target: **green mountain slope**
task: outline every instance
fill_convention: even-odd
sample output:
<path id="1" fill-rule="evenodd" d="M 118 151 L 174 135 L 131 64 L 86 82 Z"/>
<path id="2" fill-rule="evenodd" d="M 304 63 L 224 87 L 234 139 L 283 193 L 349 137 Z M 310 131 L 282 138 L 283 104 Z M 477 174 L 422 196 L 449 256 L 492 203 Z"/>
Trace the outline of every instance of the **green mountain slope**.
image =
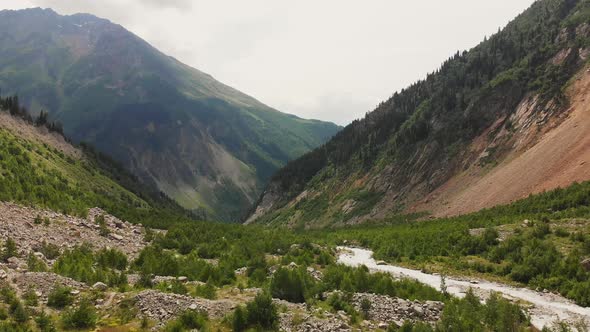
<path id="1" fill-rule="evenodd" d="M 188 209 L 199 210 L 209 216 L 230 220 L 238 218 L 253 202 L 270 176 L 282 165 L 321 144 L 340 129 L 334 124 L 300 118 L 279 112 L 191 67 L 163 54 L 119 25 L 85 14 L 62 16 L 48 9 L 0 11 L 0 87 L 4 92 L 17 93 L 34 114 L 45 108 L 52 118 L 63 122 L 66 133 L 76 141 L 86 141 L 118 160 L 145 182 L 156 186 Z"/>
<path id="2" fill-rule="evenodd" d="M 571 101 L 567 92 L 574 78 L 587 63 L 590 43 L 590 0 L 543 0 L 538 1 L 499 32 L 469 51 L 456 54 L 426 78 L 395 94 L 363 119 L 349 125 L 323 146 L 290 163 L 274 176 L 248 222 L 280 223 L 295 226 L 323 226 L 361 222 L 373 218 L 381 218 L 402 212 L 425 211 L 436 208 L 443 210 L 451 194 L 446 188 L 458 188 L 457 192 L 469 187 L 469 179 L 478 179 L 494 170 L 495 166 L 529 149 L 550 129 L 566 117 Z M 465 194 L 463 201 L 449 203 L 469 206 L 471 197 Z M 531 193 L 531 187 L 518 188 L 521 196 Z M 440 207 L 428 205 L 430 199 L 440 200 Z M 484 207 L 494 203 L 482 199 Z"/>
<path id="3" fill-rule="evenodd" d="M 154 227 L 167 227 L 173 222 L 190 220 L 187 212 L 167 198 L 142 186 L 136 179 L 107 157 L 97 153 L 90 147 L 80 148 L 72 146 L 61 134 L 48 131 L 44 125 L 35 126 L 27 120 L 26 113 L 10 113 L 2 107 L 6 99 L 0 98 L 0 201 L 9 201 L 21 204 L 54 210 L 69 214 L 84 216 L 90 208 L 99 207 L 114 215 L 132 222 L 145 224 Z"/>

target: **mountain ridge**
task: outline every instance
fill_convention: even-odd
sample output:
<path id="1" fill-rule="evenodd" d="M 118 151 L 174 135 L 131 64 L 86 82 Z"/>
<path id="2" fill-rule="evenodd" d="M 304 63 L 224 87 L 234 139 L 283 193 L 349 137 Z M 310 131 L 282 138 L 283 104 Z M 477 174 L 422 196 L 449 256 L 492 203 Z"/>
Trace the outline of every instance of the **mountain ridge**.
<path id="1" fill-rule="evenodd" d="M 0 89 L 11 94 L 16 93 L 35 116 L 42 109 L 48 110 L 51 118 L 62 122 L 67 135 L 77 142 L 86 141 L 117 160 L 146 183 L 156 187 L 185 207 L 204 217 L 236 221 L 256 199 L 272 174 L 281 166 L 324 142 L 341 128 L 331 123 L 304 119 L 280 112 L 241 92 L 215 80 L 212 76 L 164 54 L 122 26 L 89 14 L 61 15 L 52 10 L 29 9 L 21 11 L 0 11 Z"/>
<path id="2" fill-rule="evenodd" d="M 396 93 L 363 119 L 352 123 L 321 147 L 290 163 L 276 174 L 247 222 L 286 224 L 292 227 L 322 227 L 357 223 L 401 213 L 428 213 L 431 206 L 427 204 L 444 184 L 468 169 L 478 169 L 483 175 L 501 162 L 524 141 L 523 147 L 530 148 L 541 139 L 541 133 L 550 129 L 551 124 L 567 114 L 569 100 L 567 94 L 571 82 L 587 63 L 590 43 L 590 1 L 544 0 L 536 2 L 504 28 L 469 51 L 458 52 L 425 78 Z M 440 189 L 436 195 L 440 206 L 446 206 L 447 193 Z M 462 202 L 468 205 L 470 197 L 465 196 Z"/>

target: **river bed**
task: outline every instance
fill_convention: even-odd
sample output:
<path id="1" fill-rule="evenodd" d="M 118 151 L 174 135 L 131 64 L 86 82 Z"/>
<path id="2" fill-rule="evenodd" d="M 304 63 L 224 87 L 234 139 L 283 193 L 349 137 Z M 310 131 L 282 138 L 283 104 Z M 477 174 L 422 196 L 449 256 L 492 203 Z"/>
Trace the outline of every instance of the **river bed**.
<path id="1" fill-rule="evenodd" d="M 481 280 L 463 280 L 446 276 L 445 281 L 447 291 L 453 296 L 464 297 L 470 287 L 478 297 L 483 300 L 487 299 L 491 292 L 498 292 L 508 299 L 524 301 L 531 304 L 526 308 L 531 318 L 531 322 L 536 328 L 541 329 L 545 326 L 551 327 L 555 322 L 563 321 L 571 325 L 580 322 L 585 322 L 586 326 L 590 324 L 590 308 L 582 307 L 557 294 L 539 292 L 526 288 L 520 288 L 498 283 Z M 435 288 L 440 291 L 441 285 L 441 276 L 432 274 L 424 273 L 420 271 L 386 264 L 378 264 L 373 257 L 373 252 L 365 249 L 346 247 L 339 247 L 340 254 L 337 262 L 354 267 L 364 265 L 372 271 L 387 272 L 398 278 L 411 278 Z"/>

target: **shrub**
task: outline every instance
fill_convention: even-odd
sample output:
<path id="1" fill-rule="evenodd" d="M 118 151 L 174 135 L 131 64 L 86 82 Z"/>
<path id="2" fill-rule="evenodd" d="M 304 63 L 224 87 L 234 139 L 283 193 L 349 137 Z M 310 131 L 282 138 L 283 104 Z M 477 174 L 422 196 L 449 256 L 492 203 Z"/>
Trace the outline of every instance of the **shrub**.
<path id="1" fill-rule="evenodd" d="M 9 285 L 4 285 L 0 290 L 0 296 L 3 302 L 7 304 L 10 304 L 17 300 L 16 293 Z"/>
<path id="2" fill-rule="evenodd" d="M 370 300 L 366 298 L 364 298 L 361 302 L 360 307 L 364 318 L 367 319 L 369 318 L 369 313 L 371 309 L 371 305 L 372 307 Z"/>
<path id="3" fill-rule="evenodd" d="M 13 239 L 9 237 L 5 242 L 2 251 L 1 256 L 2 260 L 6 262 L 9 258 L 18 256 L 17 255 L 17 249 L 16 244 Z"/>
<path id="4" fill-rule="evenodd" d="M 207 315 L 201 312 L 190 310 L 185 312 L 175 320 L 168 323 L 164 329 L 164 331 L 168 332 L 172 332 L 192 330 L 201 330 L 206 328 L 208 319 Z"/>
<path id="5" fill-rule="evenodd" d="M 305 302 L 309 289 L 313 287 L 313 280 L 308 275 L 306 270 L 302 268 L 293 270 L 281 267 L 274 274 L 270 284 L 270 291 L 273 297 L 289 301 L 290 302 L 300 303 Z"/>
<path id="6" fill-rule="evenodd" d="M 51 243 L 47 243 L 46 241 L 43 241 L 41 246 L 39 250 L 45 257 L 46 258 L 51 260 L 55 259 L 60 256 L 60 251 L 59 246 L 56 245 Z"/>
<path id="7" fill-rule="evenodd" d="M 29 316 L 26 310 L 20 301 L 17 300 L 11 304 L 11 310 L 13 318 L 17 323 L 22 323 L 20 324 L 27 322 L 29 318 Z"/>
<path id="8" fill-rule="evenodd" d="M 53 289 L 51 293 L 49 294 L 48 299 L 47 305 L 54 308 L 59 309 L 65 308 L 67 306 L 73 303 L 73 298 L 71 294 L 71 289 L 67 287 L 62 287 L 60 286 Z"/>
<path id="9" fill-rule="evenodd" d="M 57 330 L 56 329 L 50 316 L 45 313 L 45 311 L 42 311 L 36 318 L 35 316 L 35 321 L 39 330 L 42 332 L 54 332 Z"/>
<path id="10" fill-rule="evenodd" d="M 265 292 L 257 295 L 253 301 L 247 303 L 247 325 L 273 331 L 277 326 L 279 317 L 276 306 L 275 306 L 269 293 Z"/>
<path id="11" fill-rule="evenodd" d="M 92 328 L 96 326 L 97 318 L 97 314 L 93 305 L 87 299 L 83 299 L 77 308 L 71 308 L 65 311 L 62 315 L 62 320 L 64 327 L 71 329 L 85 329 Z"/>
<path id="12" fill-rule="evenodd" d="M 27 262 L 28 270 L 32 272 L 45 272 L 47 271 L 47 267 L 45 263 L 34 255 L 32 252 L 27 258 Z"/>
<path id="13" fill-rule="evenodd" d="M 216 288 L 213 284 L 211 279 L 204 284 L 205 285 L 200 285 L 196 287 L 195 291 L 195 295 L 199 297 L 202 297 L 208 299 L 215 299 L 217 295 L 216 294 Z"/>
<path id="14" fill-rule="evenodd" d="M 23 301 L 24 299 L 26 305 L 29 306 L 37 306 L 38 304 L 38 297 L 33 288 L 29 288 L 23 295 Z"/>
<path id="15" fill-rule="evenodd" d="M 238 306 L 234 311 L 232 319 L 232 328 L 234 332 L 241 332 L 247 329 L 247 318 L 245 310 L 242 306 Z"/>

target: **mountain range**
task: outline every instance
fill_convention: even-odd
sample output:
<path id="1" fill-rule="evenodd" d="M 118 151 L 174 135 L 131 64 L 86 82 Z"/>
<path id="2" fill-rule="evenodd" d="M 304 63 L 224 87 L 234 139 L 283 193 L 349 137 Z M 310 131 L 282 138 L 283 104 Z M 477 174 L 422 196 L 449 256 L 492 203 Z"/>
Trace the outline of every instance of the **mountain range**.
<path id="1" fill-rule="evenodd" d="M 3 94 L 17 94 L 34 116 L 42 110 L 48 111 L 51 120 L 61 122 L 67 135 L 77 142 L 86 142 L 118 161 L 145 183 L 163 192 L 184 207 L 204 217 L 225 220 L 237 220 L 254 203 L 272 174 L 287 162 L 321 145 L 341 128 L 331 123 L 303 119 L 272 109 L 257 100 L 219 82 L 209 75 L 188 66 L 164 54 L 121 26 L 88 14 L 62 16 L 50 9 L 37 9 L 0 11 L 0 88 Z"/>

